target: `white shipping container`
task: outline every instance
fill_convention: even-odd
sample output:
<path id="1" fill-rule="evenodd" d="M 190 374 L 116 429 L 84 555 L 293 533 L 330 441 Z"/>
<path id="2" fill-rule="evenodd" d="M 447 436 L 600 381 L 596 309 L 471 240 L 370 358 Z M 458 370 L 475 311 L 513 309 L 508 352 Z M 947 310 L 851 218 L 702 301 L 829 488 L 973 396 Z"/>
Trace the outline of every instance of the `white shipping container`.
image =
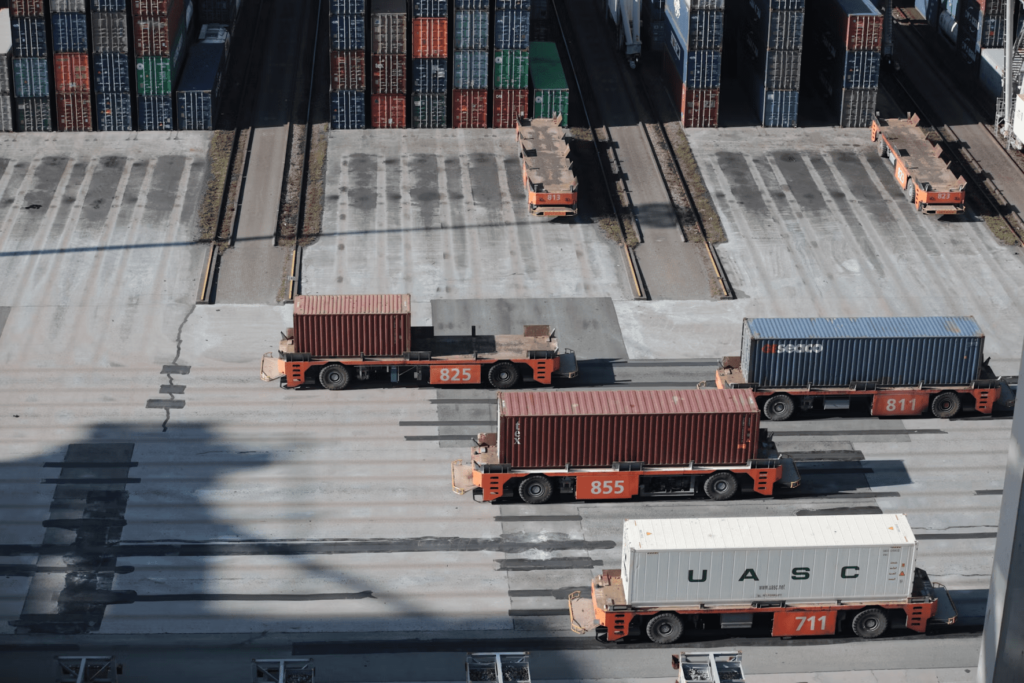
<path id="1" fill-rule="evenodd" d="M 1013 111 L 1013 132 L 1018 141 L 1024 142 L 1024 94 L 1017 94 L 1016 101 Z"/>
<path id="2" fill-rule="evenodd" d="M 635 608 L 746 605 L 757 602 L 830 603 L 837 601 L 897 601 L 909 598 L 913 585 L 917 541 L 905 515 L 870 515 L 705 519 L 628 520 L 624 523 L 622 580 L 627 604 Z"/>

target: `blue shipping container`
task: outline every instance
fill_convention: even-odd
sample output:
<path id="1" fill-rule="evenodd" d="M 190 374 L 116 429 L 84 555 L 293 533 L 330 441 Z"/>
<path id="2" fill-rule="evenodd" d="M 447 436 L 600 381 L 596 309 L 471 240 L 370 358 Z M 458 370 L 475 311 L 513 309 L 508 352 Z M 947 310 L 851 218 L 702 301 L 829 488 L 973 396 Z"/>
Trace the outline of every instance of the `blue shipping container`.
<path id="1" fill-rule="evenodd" d="M 40 17 L 19 17 L 11 19 L 11 28 L 12 48 L 11 52 L 14 57 L 47 57 L 47 40 L 45 19 Z"/>
<path id="2" fill-rule="evenodd" d="M 213 130 L 216 117 L 219 108 L 223 70 L 226 65 L 226 44 L 222 42 L 195 43 L 190 49 L 176 92 L 177 130 Z"/>
<path id="3" fill-rule="evenodd" d="M 86 15 L 82 13 L 52 13 L 51 18 L 53 33 L 53 52 L 58 53 L 87 53 L 89 46 L 89 38 Z"/>
<path id="4" fill-rule="evenodd" d="M 843 87 L 847 89 L 864 89 L 877 88 L 879 84 L 881 57 L 881 52 L 857 51 L 846 51 L 843 63 L 845 67 L 843 82 Z"/>
<path id="5" fill-rule="evenodd" d="M 362 91 L 343 90 L 345 91 L 331 91 L 331 117 L 332 129 L 338 130 L 349 129 L 364 129 L 366 125 L 366 93 Z"/>
<path id="6" fill-rule="evenodd" d="M 126 92 L 114 92 L 110 93 L 98 92 L 96 96 L 96 116 L 97 130 L 109 132 L 114 131 L 133 131 L 132 118 L 132 103 L 130 94 Z"/>
<path id="7" fill-rule="evenodd" d="M 198 0 L 196 7 L 199 24 L 224 24 L 230 26 L 233 22 L 239 8 L 240 0 Z"/>
<path id="8" fill-rule="evenodd" d="M 365 15 L 367 10 L 367 4 L 366 0 L 329 0 L 329 13 L 331 16 L 338 15 Z"/>
<path id="9" fill-rule="evenodd" d="M 531 0 L 496 0 L 495 5 L 496 11 L 517 10 L 531 10 Z"/>
<path id="10" fill-rule="evenodd" d="M 412 59 L 413 83 L 412 92 L 417 93 L 447 93 L 447 59 L 441 58 L 431 58 L 427 59 Z"/>
<path id="11" fill-rule="evenodd" d="M 801 50 L 803 45 L 805 22 L 805 14 L 801 11 L 772 11 L 752 24 L 752 29 L 757 38 L 757 42 L 771 50 Z"/>
<path id="12" fill-rule="evenodd" d="M 90 0 L 90 7 L 93 12 L 127 12 L 127 0 Z"/>
<path id="13" fill-rule="evenodd" d="M 94 85 L 96 91 L 108 93 L 129 93 L 132 71 L 129 58 L 127 54 L 105 52 L 92 54 L 93 63 Z"/>
<path id="14" fill-rule="evenodd" d="M 679 0 L 680 3 L 686 3 L 690 10 L 696 11 L 705 10 L 724 10 L 725 6 L 725 0 Z M 673 3 L 677 0 L 669 0 Z"/>
<path id="15" fill-rule="evenodd" d="M 138 96 L 137 103 L 138 129 L 142 131 L 155 131 L 174 130 L 174 105 L 172 96 Z"/>
<path id="16" fill-rule="evenodd" d="M 413 18 L 447 18 L 449 5 L 448 0 L 412 0 Z"/>
<path id="17" fill-rule="evenodd" d="M 489 30 L 490 16 L 488 12 L 475 10 L 457 10 L 454 16 L 453 47 L 457 50 L 487 50 L 489 46 Z"/>
<path id="18" fill-rule="evenodd" d="M 978 378 L 983 358 L 984 335 L 972 317 L 901 318 L 779 318 L 745 319 L 743 323 L 741 369 L 747 382 L 766 388 L 799 387 L 848 387 L 855 382 L 874 382 L 882 386 L 955 386 L 967 385 Z"/>
<path id="19" fill-rule="evenodd" d="M 762 126 L 773 128 L 797 128 L 799 95 L 798 90 L 766 90 L 762 89 L 755 93 L 755 101 L 759 120 Z"/>
<path id="20" fill-rule="evenodd" d="M 528 10 L 504 10 L 495 12 L 494 39 L 494 48 L 500 50 L 522 50 L 529 49 L 530 19 L 530 14 Z"/>
<path id="21" fill-rule="evenodd" d="M 470 51 L 458 51 L 453 52 L 453 76 L 452 88 L 463 90 L 480 90 L 488 88 L 489 81 L 488 52 L 476 50 Z"/>
<path id="22" fill-rule="evenodd" d="M 365 17 L 360 15 L 335 15 L 330 18 L 331 50 L 366 50 L 366 44 Z"/>
<path id="23" fill-rule="evenodd" d="M 489 10 L 489 0 L 455 0 L 454 7 L 457 10 Z"/>
<path id="24" fill-rule="evenodd" d="M 683 39 L 683 45 L 689 50 L 722 50 L 724 31 L 724 12 L 720 10 L 694 10 L 687 7 L 684 0 L 680 0 L 677 8 L 674 4 L 670 5 L 666 13 L 678 36 Z"/>
<path id="25" fill-rule="evenodd" d="M 806 0 L 747 0 L 756 5 L 763 11 L 804 11 L 806 8 Z M 817 0 L 821 2 L 824 0 Z"/>
<path id="26" fill-rule="evenodd" d="M 721 76 L 722 54 L 720 51 L 686 51 L 673 26 L 669 36 L 668 54 L 674 63 L 681 79 L 687 88 L 704 89 L 720 88 Z"/>
<path id="27" fill-rule="evenodd" d="M 15 58 L 13 61 L 14 95 L 19 98 L 32 98 L 49 97 L 50 93 L 49 86 L 49 77 L 48 62 L 46 58 Z"/>

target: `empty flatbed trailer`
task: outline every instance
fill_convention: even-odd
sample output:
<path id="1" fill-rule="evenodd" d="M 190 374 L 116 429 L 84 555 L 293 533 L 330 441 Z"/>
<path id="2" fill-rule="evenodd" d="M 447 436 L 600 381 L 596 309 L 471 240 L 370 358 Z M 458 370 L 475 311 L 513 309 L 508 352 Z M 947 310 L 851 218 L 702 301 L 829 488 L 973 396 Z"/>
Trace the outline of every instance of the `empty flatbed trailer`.
<path id="1" fill-rule="evenodd" d="M 871 129 L 871 141 L 877 143 L 878 156 L 888 159 L 894 168 L 893 174 L 909 201 L 921 212 L 941 214 L 956 214 L 965 210 L 966 179 L 955 176 L 949 168 L 949 163 L 942 158 L 942 149 L 927 139 L 925 131 L 921 128 L 919 115 L 908 115 L 907 119 L 888 119 L 873 117 Z"/>

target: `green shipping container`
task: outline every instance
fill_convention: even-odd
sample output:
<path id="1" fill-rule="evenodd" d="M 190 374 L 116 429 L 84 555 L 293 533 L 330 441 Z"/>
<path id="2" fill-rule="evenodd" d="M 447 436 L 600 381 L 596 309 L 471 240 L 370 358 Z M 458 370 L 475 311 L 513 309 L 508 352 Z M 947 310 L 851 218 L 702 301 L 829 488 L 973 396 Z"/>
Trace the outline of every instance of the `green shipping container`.
<path id="1" fill-rule="evenodd" d="M 187 49 L 189 30 L 189 23 L 183 20 L 180 24 L 171 53 L 171 57 L 148 56 L 135 58 L 137 96 L 164 96 L 173 95 L 174 86 L 184 64 Z"/>
<path id="2" fill-rule="evenodd" d="M 493 62 L 493 88 L 498 89 L 527 89 L 529 85 L 529 61 L 530 53 L 526 50 L 495 50 Z"/>
<path id="3" fill-rule="evenodd" d="M 532 93 L 532 118 L 554 118 L 559 113 L 562 117 L 562 126 L 568 127 L 569 92 L 557 46 L 550 42 L 530 42 L 529 69 Z"/>

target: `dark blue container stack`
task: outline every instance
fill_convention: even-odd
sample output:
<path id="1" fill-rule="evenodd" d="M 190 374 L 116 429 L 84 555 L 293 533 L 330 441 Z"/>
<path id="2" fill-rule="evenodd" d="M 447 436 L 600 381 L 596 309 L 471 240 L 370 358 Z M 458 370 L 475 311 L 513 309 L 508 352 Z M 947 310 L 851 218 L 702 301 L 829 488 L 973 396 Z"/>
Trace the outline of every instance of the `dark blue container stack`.
<path id="1" fill-rule="evenodd" d="M 643 0 L 641 8 L 641 34 L 644 41 L 644 49 L 660 53 L 666 46 L 669 27 L 666 17 L 666 0 Z M 669 10 L 672 6 L 671 2 L 668 2 Z"/>
<path id="2" fill-rule="evenodd" d="M 92 31 L 92 49 L 93 89 L 95 94 L 96 128 L 100 131 L 133 131 L 133 102 L 131 93 L 132 69 L 131 46 L 132 24 L 127 0 L 90 0 Z"/>
<path id="3" fill-rule="evenodd" d="M 327 0 L 329 4 L 331 85 L 330 100 L 332 129 L 366 129 L 367 96 L 366 91 L 366 24 L 367 0 Z"/>
<path id="4" fill-rule="evenodd" d="M 488 90 L 490 86 L 490 33 L 491 21 L 489 0 L 455 0 L 454 18 L 452 30 L 453 63 L 451 84 L 452 94 L 452 128 L 487 128 Z"/>
<path id="5" fill-rule="evenodd" d="M 447 115 L 448 69 L 449 62 L 447 49 L 442 56 L 419 57 L 417 53 L 418 44 L 416 40 L 419 25 L 428 23 L 421 20 L 443 20 L 446 28 L 449 11 L 449 0 L 412 0 L 412 10 L 414 43 L 411 62 L 411 128 L 446 128 L 448 119 Z M 433 50 L 434 55 L 439 55 L 441 50 Z"/>
<path id="6" fill-rule="evenodd" d="M 976 0 L 978 4 L 979 20 L 978 32 L 979 34 L 977 48 L 980 55 L 980 49 L 989 48 L 999 48 L 1005 45 L 1005 24 L 1007 3 L 1003 0 Z"/>
<path id="7" fill-rule="evenodd" d="M 742 38 L 743 42 L 740 71 L 748 80 L 748 89 L 760 124 L 765 127 L 796 127 L 797 123 L 805 18 L 805 0 L 751 0 L 746 7 L 747 26 Z"/>
<path id="8" fill-rule="evenodd" d="M 201 28 L 198 42 L 191 46 L 182 74 L 175 93 L 177 121 L 176 130 L 213 130 L 219 110 L 224 78 L 229 59 L 229 33 L 226 25 L 205 25 Z"/>
<path id="9" fill-rule="evenodd" d="M 15 108 L 16 130 L 23 132 L 53 131 L 52 98 L 48 53 L 47 22 L 43 2 L 24 2 L 13 2 L 11 8 L 12 32 L 12 68 Z"/>
<path id="10" fill-rule="evenodd" d="M 869 0 L 816 0 L 808 8 L 809 33 L 816 49 L 810 56 L 816 71 L 818 86 L 833 113 L 838 115 L 840 125 L 844 127 L 869 127 L 874 113 L 879 85 L 884 24 L 881 13 Z"/>
<path id="11" fill-rule="evenodd" d="M 665 79 L 685 127 L 718 127 L 718 100 L 721 86 L 722 52 L 724 40 L 724 0 L 679 0 L 665 7 L 670 30 L 666 49 L 663 56 L 663 67 Z"/>
<path id="12" fill-rule="evenodd" d="M 219 24 L 226 25 L 231 31 L 241 4 L 241 0 L 197 0 L 196 8 L 198 20 L 201 25 L 212 24 Z"/>
<path id="13" fill-rule="evenodd" d="M 9 9 L 3 7 L 0 11 L 0 132 L 10 132 L 14 130 L 14 105 L 12 87 L 12 49 L 11 26 Z"/>

